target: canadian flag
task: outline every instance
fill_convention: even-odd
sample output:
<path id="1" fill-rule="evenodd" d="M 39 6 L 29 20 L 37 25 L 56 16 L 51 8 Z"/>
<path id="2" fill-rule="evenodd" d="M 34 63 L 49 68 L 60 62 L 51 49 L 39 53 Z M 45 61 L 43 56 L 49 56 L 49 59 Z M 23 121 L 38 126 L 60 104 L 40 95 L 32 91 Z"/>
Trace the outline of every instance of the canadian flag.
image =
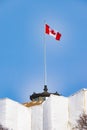
<path id="1" fill-rule="evenodd" d="M 52 29 L 51 29 L 49 25 L 45 24 L 45 33 L 54 37 L 55 37 L 56 40 L 60 40 L 61 36 L 61 34 L 60 33 L 55 31 Z"/>

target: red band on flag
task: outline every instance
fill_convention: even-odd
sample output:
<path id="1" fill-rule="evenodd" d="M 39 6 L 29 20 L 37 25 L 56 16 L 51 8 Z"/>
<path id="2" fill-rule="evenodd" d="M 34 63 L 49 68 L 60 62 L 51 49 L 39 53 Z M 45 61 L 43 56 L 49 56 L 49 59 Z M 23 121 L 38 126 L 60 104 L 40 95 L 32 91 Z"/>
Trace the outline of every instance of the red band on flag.
<path id="1" fill-rule="evenodd" d="M 56 35 L 56 40 L 60 40 L 61 36 L 61 35 L 58 31 Z"/>
<path id="2" fill-rule="evenodd" d="M 50 27 L 46 24 L 45 27 L 45 33 L 49 34 L 50 31 L 49 30 Z"/>

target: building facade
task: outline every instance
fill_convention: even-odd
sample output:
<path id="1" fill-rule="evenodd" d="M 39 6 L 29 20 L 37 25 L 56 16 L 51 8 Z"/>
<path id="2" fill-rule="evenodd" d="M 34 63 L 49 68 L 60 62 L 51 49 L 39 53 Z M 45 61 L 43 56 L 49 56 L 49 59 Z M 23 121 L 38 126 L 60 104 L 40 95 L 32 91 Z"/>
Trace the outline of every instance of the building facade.
<path id="1" fill-rule="evenodd" d="M 87 89 L 83 89 L 78 92 L 68 97 L 65 97 L 61 95 L 60 96 L 57 94 L 50 94 L 50 95 L 45 97 L 45 100 L 32 100 L 31 102 L 26 102 L 28 103 L 21 104 L 8 98 L 0 99 L 0 125 L 9 130 L 73 130 L 73 129 L 76 124 L 79 117 L 83 112 L 87 114 Z M 38 95 L 39 99 L 41 98 Z M 36 99 L 36 97 L 34 98 Z"/>

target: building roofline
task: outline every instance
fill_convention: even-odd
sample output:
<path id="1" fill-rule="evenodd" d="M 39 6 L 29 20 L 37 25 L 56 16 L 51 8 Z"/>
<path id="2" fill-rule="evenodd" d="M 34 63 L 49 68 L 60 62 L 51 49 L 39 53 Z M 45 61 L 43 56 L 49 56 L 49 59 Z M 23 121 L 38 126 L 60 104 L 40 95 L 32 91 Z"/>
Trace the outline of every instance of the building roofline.
<path id="1" fill-rule="evenodd" d="M 83 91 L 87 91 L 87 89 L 85 88 L 83 88 L 81 89 L 69 96 L 70 97 L 75 95 Z"/>

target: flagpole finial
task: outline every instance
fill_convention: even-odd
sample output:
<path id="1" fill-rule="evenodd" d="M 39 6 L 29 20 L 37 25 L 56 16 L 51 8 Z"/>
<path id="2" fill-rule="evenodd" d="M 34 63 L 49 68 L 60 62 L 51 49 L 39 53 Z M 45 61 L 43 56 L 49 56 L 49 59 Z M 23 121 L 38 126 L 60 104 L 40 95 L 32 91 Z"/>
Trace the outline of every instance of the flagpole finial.
<path id="1" fill-rule="evenodd" d="M 46 92 L 48 91 L 47 85 L 44 85 L 44 90 L 43 88 L 44 92 Z"/>

